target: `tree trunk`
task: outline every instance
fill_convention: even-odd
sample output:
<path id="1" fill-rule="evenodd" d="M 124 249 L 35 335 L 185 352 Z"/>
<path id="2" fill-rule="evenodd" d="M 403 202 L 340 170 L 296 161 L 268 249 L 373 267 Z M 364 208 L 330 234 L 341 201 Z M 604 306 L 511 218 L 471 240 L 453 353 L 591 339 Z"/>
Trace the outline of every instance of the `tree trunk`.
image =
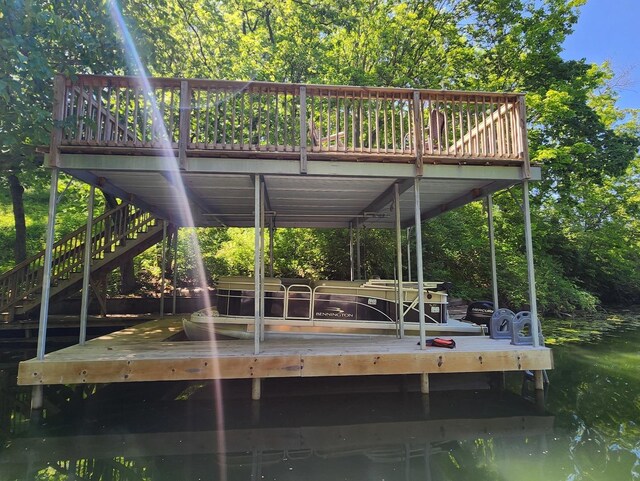
<path id="1" fill-rule="evenodd" d="M 135 291 L 138 286 L 135 274 L 133 258 L 124 260 L 120 264 L 120 272 L 121 276 L 120 283 L 120 294 L 129 294 Z M 102 191 L 106 201 L 105 208 L 107 210 L 115 209 L 118 205 L 116 197 L 109 193 Z"/>
<path id="2" fill-rule="evenodd" d="M 138 286 L 135 274 L 133 258 L 121 262 L 120 267 L 120 271 L 121 275 L 120 284 L 120 294 L 129 294 L 135 291 Z"/>
<path id="3" fill-rule="evenodd" d="M 8 177 L 13 208 L 16 234 L 15 236 L 14 255 L 15 264 L 17 264 L 25 260 L 27 256 L 26 241 L 26 227 L 24 206 L 23 199 L 24 188 L 15 174 L 10 174 Z"/>

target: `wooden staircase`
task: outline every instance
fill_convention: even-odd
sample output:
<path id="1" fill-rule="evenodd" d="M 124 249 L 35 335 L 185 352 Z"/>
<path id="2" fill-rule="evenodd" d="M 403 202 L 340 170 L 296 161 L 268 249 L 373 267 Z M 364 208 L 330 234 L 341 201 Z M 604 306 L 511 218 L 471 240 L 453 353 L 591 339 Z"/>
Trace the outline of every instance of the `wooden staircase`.
<path id="1" fill-rule="evenodd" d="M 101 215 L 93 220 L 91 239 L 91 276 L 95 277 L 106 273 L 120 266 L 123 261 L 134 257 L 160 241 L 162 237 L 162 222 L 154 216 L 129 203 L 122 203 L 117 207 Z M 16 314 L 27 314 L 40 307 L 45 252 L 41 251 L 0 276 L 0 311 L 12 320 Z M 80 290 L 82 286 L 86 240 L 86 225 L 74 231 L 53 244 L 50 299 L 62 298 Z"/>

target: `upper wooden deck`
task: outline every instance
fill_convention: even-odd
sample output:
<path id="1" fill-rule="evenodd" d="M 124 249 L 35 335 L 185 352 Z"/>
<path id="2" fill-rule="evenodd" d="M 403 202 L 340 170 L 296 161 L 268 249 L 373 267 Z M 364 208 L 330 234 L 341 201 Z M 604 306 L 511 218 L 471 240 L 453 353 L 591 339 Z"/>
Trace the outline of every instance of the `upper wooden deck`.
<path id="1" fill-rule="evenodd" d="M 99 149 L 112 153 L 172 149 L 184 160 L 187 154 L 207 157 L 242 156 L 276 158 L 294 158 L 306 154 L 308 158 L 382 161 L 387 162 L 467 162 L 484 164 L 501 163 L 520 165 L 527 162 L 523 94 L 320 85 L 124 77 L 83 75 L 74 80 L 59 78 L 55 95 L 56 119 L 63 128 L 53 140 L 65 153 Z"/>
<path id="2" fill-rule="evenodd" d="M 393 227 L 393 220 L 387 216 L 395 184 L 399 184 L 405 225 L 411 224 L 413 178 L 420 178 L 424 192 L 421 199 L 424 219 L 528 179 L 540 178 L 539 168 L 530 166 L 528 157 L 524 98 L 523 94 L 295 84 L 101 76 L 81 76 L 71 79 L 56 77 L 54 113 L 55 124 L 48 161 L 52 165 L 139 205 L 165 219 L 181 224 L 175 192 L 178 172 L 198 225 L 252 226 L 253 175 L 260 175 L 265 185 L 268 213 L 277 213 L 279 226 L 345 227 L 358 221 L 373 227 Z"/>

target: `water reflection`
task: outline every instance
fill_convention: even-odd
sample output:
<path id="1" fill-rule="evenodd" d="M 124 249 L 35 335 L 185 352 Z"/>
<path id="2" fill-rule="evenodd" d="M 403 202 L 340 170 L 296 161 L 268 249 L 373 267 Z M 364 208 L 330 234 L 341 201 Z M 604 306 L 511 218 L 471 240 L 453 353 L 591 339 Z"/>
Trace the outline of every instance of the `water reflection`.
<path id="1" fill-rule="evenodd" d="M 225 385 L 224 420 L 224 444 L 220 442 L 213 386 L 209 383 L 157 383 L 100 386 L 55 386 L 45 390 L 46 408 L 40 420 L 29 419 L 29 390 L 14 387 L 15 359 L 2 359 L 0 407 L 1 435 L 4 448 L 0 453 L 0 480 L 217 480 L 222 472 L 229 480 L 408 480 L 437 481 L 460 480 L 594 480 L 601 481 L 636 480 L 640 478 L 640 384 L 638 380 L 640 328 L 600 336 L 597 342 L 568 343 L 555 348 L 556 369 L 552 372 L 545 413 L 513 392 L 480 391 L 434 392 L 428 399 L 413 391 L 411 381 L 387 377 L 372 384 L 354 380 L 272 380 L 266 383 L 261 403 L 250 402 L 250 382 L 230 382 Z M 507 384 L 519 390 L 521 377 L 512 377 Z"/>
<path id="2" fill-rule="evenodd" d="M 111 385 L 98 390 L 61 387 L 49 389 L 48 400 L 63 408 L 47 410 L 43 419 L 15 430 L 0 457 L 2 472 L 11 474 L 3 479 L 56 479 L 136 480 L 217 479 L 220 458 L 228 479 L 406 479 L 437 480 L 460 479 L 460 473 L 479 479 L 501 479 L 496 460 L 507 454 L 525 459 L 542 454 L 553 428 L 553 417 L 536 413 L 529 403 L 514 395 L 501 396 L 495 393 L 458 393 L 453 400 L 450 394 L 434 393 L 427 404 L 419 393 L 403 391 L 401 382 L 390 392 L 322 394 L 336 386 L 318 382 L 306 387 L 316 395 L 280 395 L 294 388 L 292 381 L 275 381 L 266 386 L 264 399 L 258 404 L 249 401 L 249 383 L 229 383 L 225 390 L 230 394 L 225 405 L 225 446 L 220 447 L 211 385 L 207 383 L 158 383 L 133 386 Z M 383 389 L 390 387 L 385 379 Z"/>

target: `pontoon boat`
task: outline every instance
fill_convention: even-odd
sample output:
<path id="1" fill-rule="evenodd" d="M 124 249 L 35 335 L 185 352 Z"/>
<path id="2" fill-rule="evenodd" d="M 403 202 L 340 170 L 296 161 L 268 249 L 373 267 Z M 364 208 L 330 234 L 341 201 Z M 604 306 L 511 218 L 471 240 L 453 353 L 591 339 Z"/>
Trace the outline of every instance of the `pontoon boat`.
<path id="1" fill-rule="evenodd" d="M 398 283 L 393 280 L 371 279 L 367 281 L 333 281 L 327 280 L 312 282 L 302 279 L 292 279 L 264 278 L 264 322 L 266 338 L 309 338 L 387 335 L 399 335 L 401 328 L 400 321 L 400 305 L 404 314 L 404 332 L 409 335 L 419 335 L 418 283 L 404 283 L 402 291 L 403 301 L 399 302 Z M 207 340 L 217 336 L 245 339 L 254 337 L 254 308 L 255 290 L 254 277 L 222 277 L 217 284 L 217 307 L 204 309 L 196 312 L 188 319 L 183 319 L 184 331 L 190 340 Z M 426 335 L 484 335 L 483 326 L 448 318 L 446 284 L 438 282 L 424 282 Z"/>

